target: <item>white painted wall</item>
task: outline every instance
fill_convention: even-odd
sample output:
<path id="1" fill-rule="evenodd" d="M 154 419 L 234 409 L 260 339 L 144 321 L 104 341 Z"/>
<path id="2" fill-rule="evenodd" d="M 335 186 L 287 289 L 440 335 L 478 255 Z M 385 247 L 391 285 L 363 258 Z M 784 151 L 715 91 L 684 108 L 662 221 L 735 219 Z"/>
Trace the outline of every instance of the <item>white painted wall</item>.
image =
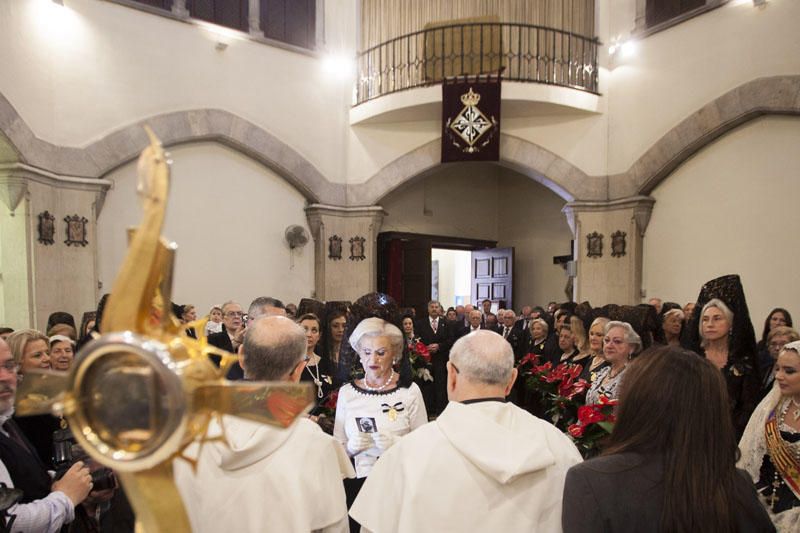
<path id="1" fill-rule="evenodd" d="M 742 277 L 751 316 L 759 334 L 766 315 L 773 307 L 785 307 L 796 316 L 800 315 L 800 275 L 796 266 L 800 260 L 796 237 L 800 232 L 800 216 L 797 205 L 800 194 L 800 118 L 772 117 L 753 121 L 735 130 L 707 147 L 675 171 L 652 194 L 656 202 L 644 242 L 644 284 L 648 297 L 656 296 L 683 304 L 695 300 L 703 283 L 721 275 L 736 273 Z"/>
<path id="2" fill-rule="evenodd" d="M 93 0 L 70 0 L 62 7 L 49 0 L 14 0 L 0 2 L 0 63 L 3 67 L 0 90 L 36 135 L 45 140 L 65 146 L 84 146 L 126 125 L 149 116 L 186 109 L 206 108 L 225 109 L 258 125 L 298 151 L 332 181 L 343 181 L 344 132 L 351 89 L 350 79 L 339 79 L 325 72 L 321 59 L 236 37 L 236 32 L 215 33 L 211 29 L 162 17 L 112 3 Z M 328 44 L 320 47 L 333 51 L 352 50 L 354 8 L 349 2 L 338 2 L 338 9 L 326 9 L 326 16 L 331 22 Z M 229 44 L 223 52 L 214 49 L 218 40 Z"/>
<path id="3" fill-rule="evenodd" d="M 564 215 L 561 211 L 565 203 L 559 196 L 528 178 L 504 168 L 499 184 L 498 235 L 498 247 L 514 246 L 515 250 L 514 279 L 514 308 L 518 313 L 523 305 L 545 305 L 550 301 L 563 301 L 567 299 L 564 290 L 568 280 L 563 267 L 553 264 L 553 257 L 569 254 L 572 235 Z"/>
<path id="4" fill-rule="evenodd" d="M 781 75 L 796 75 L 800 70 L 800 41 L 797 23 L 800 19 L 800 2 L 793 0 L 773 0 L 761 9 L 754 7 L 752 1 L 734 0 L 723 6 L 636 42 L 635 52 L 628 58 L 619 56 L 605 64 L 608 68 L 608 174 L 624 172 L 650 147 L 669 130 L 701 107 L 735 87 L 761 77 Z M 609 3 L 611 7 L 608 28 L 600 28 L 600 39 L 609 44 L 611 36 L 622 35 L 625 39 L 634 28 L 635 0 L 615 0 Z"/>
<path id="5" fill-rule="evenodd" d="M 497 240 L 498 194 L 497 178 L 501 168 L 487 163 L 450 164 L 439 167 L 435 173 L 426 178 L 417 180 L 391 193 L 379 203 L 387 213 L 380 231 L 394 231 L 490 240 Z"/>
<path id="6" fill-rule="evenodd" d="M 270 170 L 232 150 L 215 143 L 200 143 L 171 148 L 172 180 L 164 236 L 178 243 L 173 299 L 179 303 L 194 303 L 202 314 L 212 306 L 234 298 L 246 307 L 253 298 L 266 295 L 297 303 L 300 298 L 310 296 L 314 288 L 314 257 L 313 242 L 291 252 L 284 240 L 284 229 L 291 224 L 298 224 L 308 229 L 304 211 L 305 198 L 282 178 Z M 110 290 L 126 249 L 126 228 L 138 224 L 142 211 L 135 195 L 135 163 L 130 163 L 106 176 L 114 182 L 98 221 L 99 255 L 99 270 L 104 292 Z"/>

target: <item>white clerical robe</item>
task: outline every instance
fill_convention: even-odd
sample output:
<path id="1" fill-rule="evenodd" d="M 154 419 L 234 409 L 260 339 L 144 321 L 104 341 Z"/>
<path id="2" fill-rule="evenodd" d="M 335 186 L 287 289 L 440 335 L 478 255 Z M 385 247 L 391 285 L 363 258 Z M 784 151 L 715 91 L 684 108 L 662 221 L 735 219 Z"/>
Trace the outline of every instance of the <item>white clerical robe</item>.
<path id="1" fill-rule="evenodd" d="M 512 404 L 495 401 L 482 401 L 468 404 L 450 402 L 438 419 L 405 436 L 378 460 L 350 511 L 351 516 L 361 524 L 365 530 L 378 533 L 395 532 L 457 531 L 462 532 L 560 532 L 562 495 L 567 470 L 582 459 L 572 441 L 552 425 L 533 416 Z"/>
<path id="2" fill-rule="evenodd" d="M 245 532 L 288 532 L 301 531 L 348 532 L 346 503 L 342 477 L 353 477 L 355 473 L 341 445 L 308 419 L 302 418 L 285 430 L 226 415 L 223 422 L 230 448 L 221 442 L 209 442 L 200 447 L 194 444 L 187 449 L 187 456 L 199 458 L 196 473 L 186 461 L 177 458 L 173 463 L 175 479 L 195 533 Z M 212 423 L 211 435 L 220 433 L 219 425 Z"/>

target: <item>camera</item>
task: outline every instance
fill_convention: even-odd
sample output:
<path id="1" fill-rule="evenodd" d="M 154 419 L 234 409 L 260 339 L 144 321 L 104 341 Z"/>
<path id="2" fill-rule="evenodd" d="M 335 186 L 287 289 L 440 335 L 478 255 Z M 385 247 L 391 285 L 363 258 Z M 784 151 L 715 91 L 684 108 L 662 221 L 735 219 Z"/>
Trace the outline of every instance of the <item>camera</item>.
<path id="1" fill-rule="evenodd" d="M 68 428 L 54 431 L 53 436 L 53 463 L 56 469 L 56 479 L 60 479 L 73 464 L 78 461 L 83 461 L 88 464 L 91 460 L 82 447 L 78 445 L 70 429 Z M 115 488 L 117 484 L 113 471 L 105 467 L 100 467 L 91 471 L 92 482 L 93 484 L 92 491 L 98 491 Z"/>

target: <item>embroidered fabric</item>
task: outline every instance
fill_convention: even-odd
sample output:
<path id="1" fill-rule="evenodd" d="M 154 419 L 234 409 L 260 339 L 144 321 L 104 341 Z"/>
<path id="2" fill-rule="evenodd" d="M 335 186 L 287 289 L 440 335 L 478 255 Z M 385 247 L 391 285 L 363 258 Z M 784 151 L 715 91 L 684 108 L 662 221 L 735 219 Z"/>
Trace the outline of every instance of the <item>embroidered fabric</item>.
<path id="1" fill-rule="evenodd" d="M 776 383 L 768 394 L 755 409 L 746 427 L 739 444 L 741 456 L 736 467 L 746 470 L 755 484 L 759 483 L 762 463 L 767 455 L 767 461 L 769 453 L 764 432 L 765 426 L 771 412 L 778 404 L 781 398 L 780 389 Z M 794 532 L 800 530 L 800 507 L 795 508 L 775 514 L 767 504 L 761 500 L 779 532 Z"/>
<path id="2" fill-rule="evenodd" d="M 610 365 L 598 371 L 586 396 L 585 405 L 598 404 L 602 395 L 609 399 L 618 399 L 618 390 L 627 367 L 623 368 L 616 376 L 607 382 L 605 382 L 611 371 Z"/>

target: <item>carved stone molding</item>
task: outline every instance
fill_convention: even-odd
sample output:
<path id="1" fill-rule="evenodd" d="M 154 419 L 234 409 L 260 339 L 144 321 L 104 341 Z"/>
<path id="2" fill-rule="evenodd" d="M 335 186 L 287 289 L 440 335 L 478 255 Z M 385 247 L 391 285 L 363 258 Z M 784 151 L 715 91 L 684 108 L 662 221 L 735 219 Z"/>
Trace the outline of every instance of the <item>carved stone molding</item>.
<path id="1" fill-rule="evenodd" d="M 28 183 L 24 178 L 11 176 L 3 176 L 0 169 L 0 199 L 11 212 L 14 212 L 23 198 L 24 198 L 28 191 Z"/>

